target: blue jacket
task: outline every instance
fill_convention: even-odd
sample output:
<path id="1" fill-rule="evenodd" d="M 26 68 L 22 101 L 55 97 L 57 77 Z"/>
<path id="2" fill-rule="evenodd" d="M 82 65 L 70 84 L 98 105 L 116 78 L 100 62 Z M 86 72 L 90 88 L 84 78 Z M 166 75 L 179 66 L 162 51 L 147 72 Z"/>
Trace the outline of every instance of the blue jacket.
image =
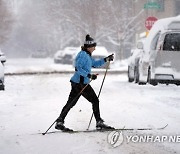
<path id="1" fill-rule="evenodd" d="M 74 74 L 71 78 L 71 81 L 76 83 L 80 83 L 87 84 L 91 81 L 90 80 L 87 76 L 89 74 L 91 74 L 91 68 L 94 67 L 98 67 L 102 66 L 105 62 L 103 58 L 99 60 L 94 60 L 91 56 L 90 54 L 85 51 L 80 51 L 77 55 L 75 59 L 75 70 L 76 70 Z"/>

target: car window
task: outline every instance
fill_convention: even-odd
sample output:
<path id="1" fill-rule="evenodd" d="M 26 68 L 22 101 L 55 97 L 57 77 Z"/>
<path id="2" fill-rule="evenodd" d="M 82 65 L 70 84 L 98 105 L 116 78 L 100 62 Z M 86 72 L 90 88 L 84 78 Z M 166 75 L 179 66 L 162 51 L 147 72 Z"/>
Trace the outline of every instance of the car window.
<path id="1" fill-rule="evenodd" d="M 166 35 L 164 41 L 163 50 L 170 51 L 180 51 L 180 33 L 170 33 Z"/>

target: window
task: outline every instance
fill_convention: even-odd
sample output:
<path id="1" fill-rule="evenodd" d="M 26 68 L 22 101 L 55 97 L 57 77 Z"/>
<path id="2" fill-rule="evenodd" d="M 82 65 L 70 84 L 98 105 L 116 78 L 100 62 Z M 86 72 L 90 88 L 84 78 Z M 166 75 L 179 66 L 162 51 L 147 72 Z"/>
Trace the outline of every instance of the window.
<path id="1" fill-rule="evenodd" d="M 163 50 L 170 51 L 180 51 L 180 33 L 169 33 L 171 34 L 167 34 L 165 37 L 164 41 Z"/>

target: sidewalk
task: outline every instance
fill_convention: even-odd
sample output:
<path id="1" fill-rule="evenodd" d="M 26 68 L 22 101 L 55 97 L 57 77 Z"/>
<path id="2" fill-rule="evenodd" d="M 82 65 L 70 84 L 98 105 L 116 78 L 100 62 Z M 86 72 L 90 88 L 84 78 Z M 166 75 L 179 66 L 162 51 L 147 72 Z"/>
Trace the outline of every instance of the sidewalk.
<path id="1" fill-rule="evenodd" d="M 5 64 L 5 74 L 6 76 L 13 75 L 26 75 L 43 74 L 72 74 L 74 73 L 74 69 L 73 65 L 57 64 L 55 64 L 51 58 L 41 59 L 32 58 L 29 58 L 25 59 L 8 59 L 6 63 Z M 119 67 L 113 63 L 108 71 L 111 74 L 118 74 L 127 73 L 127 66 L 125 65 L 121 65 L 123 66 Z M 100 69 L 94 68 L 96 69 L 92 69 L 92 72 L 101 74 L 105 72 L 105 69 Z"/>

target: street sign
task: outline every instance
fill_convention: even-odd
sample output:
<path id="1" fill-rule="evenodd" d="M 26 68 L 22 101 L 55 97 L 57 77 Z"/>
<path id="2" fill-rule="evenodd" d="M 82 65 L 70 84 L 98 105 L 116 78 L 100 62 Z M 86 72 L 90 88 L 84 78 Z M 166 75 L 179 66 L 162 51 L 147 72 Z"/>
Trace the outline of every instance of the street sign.
<path id="1" fill-rule="evenodd" d="M 144 9 L 160 9 L 161 8 L 160 4 L 159 4 L 156 2 L 149 2 L 144 4 Z"/>
<path id="2" fill-rule="evenodd" d="M 158 19 L 155 17 L 152 16 L 148 17 L 145 21 L 145 26 L 149 31 L 151 29 L 153 25 Z"/>

